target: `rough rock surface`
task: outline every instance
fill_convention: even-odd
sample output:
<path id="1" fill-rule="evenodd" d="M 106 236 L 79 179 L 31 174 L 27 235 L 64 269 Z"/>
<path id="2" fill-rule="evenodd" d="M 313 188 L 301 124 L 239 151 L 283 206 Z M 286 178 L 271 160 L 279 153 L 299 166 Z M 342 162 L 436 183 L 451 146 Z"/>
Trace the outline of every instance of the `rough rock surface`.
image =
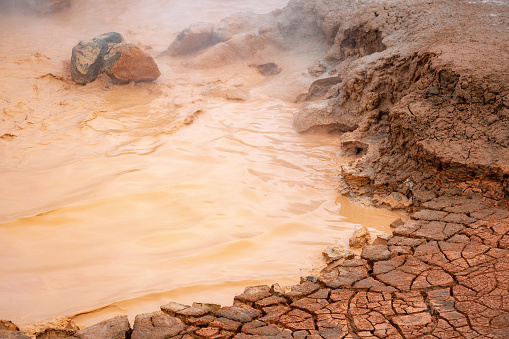
<path id="1" fill-rule="evenodd" d="M 116 82 L 121 83 L 128 83 L 132 81 L 137 82 L 148 82 L 156 80 L 161 74 L 153 58 L 136 45 L 129 43 L 119 43 L 112 46 L 104 57 L 104 65 L 103 67 L 106 74 Z"/>
<path id="2" fill-rule="evenodd" d="M 351 238 L 349 239 L 349 243 L 350 247 L 355 248 L 361 248 L 369 244 L 371 240 L 371 236 L 369 230 L 365 227 L 363 227 L 355 231 Z"/>
<path id="3" fill-rule="evenodd" d="M 93 339 L 97 338 L 110 339 L 129 338 L 131 333 L 131 328 L 127 316 L 118 316 L 111 319 L 104 321 L 92 326 L 86 328 L 75 333 L 71 338 L 86 339 Z"/>
<path id="4" fill-rule="evenodd" d="M 108 53 L 110 44 L 117 44 L 124 41 L 123 37 L 119 33 L 113 32 L 109 32 L 89 40 L 82 41 L 73 47 L 71 59 L 71 76 L 74 81 L 80 84 L 85 84 L 95 80 L 102 71 L 104 62 L 104 56 Z"/>

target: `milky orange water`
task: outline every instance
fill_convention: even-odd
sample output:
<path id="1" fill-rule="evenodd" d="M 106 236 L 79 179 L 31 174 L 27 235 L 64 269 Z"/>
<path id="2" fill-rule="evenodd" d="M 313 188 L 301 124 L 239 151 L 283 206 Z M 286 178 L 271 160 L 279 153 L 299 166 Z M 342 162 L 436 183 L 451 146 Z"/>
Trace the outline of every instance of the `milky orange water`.
<path id="1" fill-rule="evenodd" d="M 398 215 L 393 212 L 355 206 L 334 191 L 339 162 L 337 135 L 299 135 L 292 128 L 292 116 L 299 107 L 280 98 L 303 89 L 312 81 L 298 67 L 316 57 L 313 53 L 298 57 L 278 56 L 284 70 L 279 79 L 267 79 L 242 64 L 211 70 L 187 70 L 171 57 L 156 58 L 163 76 L 152 84 L 113 85 L 105 76 L 86 86 L 77 86 L 69 80 L 70 51 L 77 42 L 112 30 L 122 33 L 127 41 L 138 43 L 155 57 L 167 48 L 178 31 L 195 21 L 215 21 L 234 12 L 250 10 L 262 13 L 284 5 L 286 1 L 141 1 L 79 1 L 67 12 L 41 17 L 3 10 L 0 16 L 0 300 L 0 318 L 23 324 L 71 314 L 80 326 L 114 315 L 150 312 L 170 300 L 189 303 L 195 301 L 231 304 L 232 297 L 247 285 L 278 282 L 290 285 L 322 264 L 320 254 L 324 247 L 337 243 L 346 246 L 353 231 L 363 224 L 375 234 L 389 231 L 388 226 Z M 238 87 L 250 92 L 249 102 L 233 102 L 203 94 L 211 83 Z M 291 78 L 293 86 L 281 86 Z"/>

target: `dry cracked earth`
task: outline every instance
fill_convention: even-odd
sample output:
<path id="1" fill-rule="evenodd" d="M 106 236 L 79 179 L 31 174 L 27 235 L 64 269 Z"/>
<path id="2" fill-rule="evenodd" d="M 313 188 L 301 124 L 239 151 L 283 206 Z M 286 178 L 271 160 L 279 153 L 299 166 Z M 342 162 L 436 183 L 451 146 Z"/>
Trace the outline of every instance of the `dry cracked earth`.
<path id="1" fill-rule="evenodd" d="M 126 316 L 119 316 L 79 331 L 71 329 L 47 329 L 37 334 L 37 339 L 60 338 L 170 338 L 181 339 L 204 338 L 218 339 L 223 338 L 314 338 L 509 338 L 509 211 L 489 206 L 479 200 L 463 198 L 438 198 L 424 202 L 424 209 L 413 214 L 411 219 L 396 229 L 386 244 L 364 247 L 360 258 L 344 261 L 340 266 L 325 268 L 319 276 L 302 278 L 301 284 L 284 289 L 277 285 L 247 287 L 244 293 L 235 297 L 233 307 L 207 304 L 182 305 L 172 302 L 161 307 L 161 311 L 136 316 L 132 329 Z M 11 331 L 0 329 L 0 338 L 28 338 L 11 323 L 2 322 L 4 328 L 11 327 Z"/>

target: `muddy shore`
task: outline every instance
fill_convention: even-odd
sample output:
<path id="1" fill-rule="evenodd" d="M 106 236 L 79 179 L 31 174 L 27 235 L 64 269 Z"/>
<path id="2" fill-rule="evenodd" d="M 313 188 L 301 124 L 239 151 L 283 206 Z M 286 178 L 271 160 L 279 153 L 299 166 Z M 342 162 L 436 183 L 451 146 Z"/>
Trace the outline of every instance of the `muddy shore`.
<path id="1" fill-rule="evenodd" d="M 335 78 L 318 97 L 311 98 L 312 89 L 300 96 L 306 101 L 293 119 L 296 130 L 307 133 L 336 133 L 341 142 L 342 150 L 352 161 L 341 169 L 339 191 L 354 200 L 409 212 L 412 218 L 397 228 L 386 243 L 364 248 L 360 257 L 327 267 L 317 276 L 304 277 L 299 285 L 282 288 L 277 285 L 247 287 L 244 293 L 234 298 L 233 306 L 197 304 L 191 306 L 172 303 L 161 306 L 161 311 L 137 316 L 132 327 L 125 315 L 86 328 L 48 329 L 38 334 L 36 338 L 262 338 L 509 338 L 509 150 L 509 26 L 509 3 L 502 1 L 336 1 L 292 1 L 284 9 L 262 16 L 234 17 L 220 28 L 227 33 L 223 41 L 207 45 L 185 58 L 187 66 L 194 69 L 208 69 L 219 58 L 232 64 L 270 61 L 275 50 L 293 48 L 292 43 L 319 42 L 327 47 L 322 60 L 326 70 L 320 79 Z M 0 338 L 24 338 L 11 326 L 0 332 Z"/>

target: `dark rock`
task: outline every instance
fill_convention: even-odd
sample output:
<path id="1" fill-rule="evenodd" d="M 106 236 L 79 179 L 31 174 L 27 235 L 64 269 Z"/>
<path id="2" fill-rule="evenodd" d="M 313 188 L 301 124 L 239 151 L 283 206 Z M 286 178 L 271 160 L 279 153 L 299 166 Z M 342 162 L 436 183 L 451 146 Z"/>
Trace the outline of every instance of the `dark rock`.
<path id="1" fill-rule="evenodd" d="M 391 229 L 392 228 L 396 228 L 402 226 L 404 223 L 402 219 L 400 218 L 397 219 L 390 224 Z"/>
<path id="2" fill-rule="evenodd" d="M 133 327 L 133 332 L 131 336 L 132 339 L 153 338 L 167 338 L 175 336 L 184 330 L 184 325 L 181 320 L 170 316 L 162 311 L 158 311 L 148 314 L 142 314 L 136 316 Z"/>
<path id="3" fill-rule="evenodd" d="M 118 316 L 101 322 L 95 325 L 91 326 L 79 331 L 74 334 L 73 338 L 86 339 L 94 339 L 98 338 L 105 339 L 110 339 L 129 338 L 131 333 L 131 328 L 127 316 Z"/>
<path id="4" fill-rule="evenodd" d="M 180 32 L 176 39 L 173 42 L 166 51 L 165 54 L 168 54 L 172 56 L 179 56 L 189 54 L 203 49 L 223 41 L 225 40 L 220 34 L 216 34 L 213 24 L 203 22 L 194 24 Z"/>
<path id="5" fill-rule="evenodd" d="M 71 76 L 74 81 L 80 84 L 85 84 L 95 80 L 103 69 L 104 57 L 108 52 L 111 44 L 117 44 L 124 41 L 121 34 L 114 32 L 110 32 L 94 38 L 91 40 L 85 40 L 80 42 L 75 46 L 73 47 L 71 61 Z"/>
<path id="6" fill-rule="evenodd" d="M 248 66 L 255 68 L 260 74 L 261 74 L 265 76 L 271 76 L 279 74 L 282 70 L 278 65 L 272 62 L 268 63 L 262 64 L 252 64 Z"/>
<path id="7" fill-rule="evenodd" d="M 112 46 L 104 57 L 104 70 L 108 76 L 118 83 L 128 83 L 132 81 L 137 82 L 148 82 L 156 80 L 161 74 L 154 60 L 151 56 L 136 45 L 128 43 L 119 43 Z"/>

